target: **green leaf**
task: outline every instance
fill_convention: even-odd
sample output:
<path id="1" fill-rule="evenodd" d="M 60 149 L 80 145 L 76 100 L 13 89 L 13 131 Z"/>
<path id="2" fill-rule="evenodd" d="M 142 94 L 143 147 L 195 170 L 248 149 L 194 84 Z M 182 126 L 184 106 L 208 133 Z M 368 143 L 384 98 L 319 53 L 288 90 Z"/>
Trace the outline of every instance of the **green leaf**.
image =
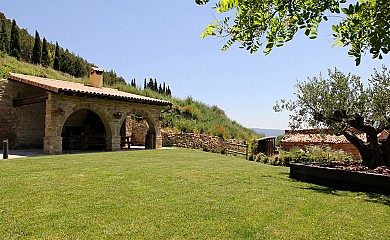
<path id="1" fill-rule="evenodd" d="M 345 8 L 342 8 L 343 13 L 346 13 L 344 14 L 349 15 L 350 13 L 349 14 L 349 9 Z"/>

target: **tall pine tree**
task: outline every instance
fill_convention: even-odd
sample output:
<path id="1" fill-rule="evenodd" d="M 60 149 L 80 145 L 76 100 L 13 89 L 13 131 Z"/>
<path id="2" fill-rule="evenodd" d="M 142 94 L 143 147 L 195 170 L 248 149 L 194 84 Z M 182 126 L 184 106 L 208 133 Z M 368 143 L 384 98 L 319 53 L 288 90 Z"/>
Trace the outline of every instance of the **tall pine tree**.
<path id="1" fill-rule="evenodd" d="M 3 53 L 9 54 L 10 52 L 10 42 L 9 37 L 7 31 L 5 19 L 4 19 L 1 21 L 2 23 L 0 34 L 0 51 L 5 52 Z"/>
<path id="2" fill-rule="evenodd" d="M 33 49 L 32 62 L 35 64 L 41 64 L 41 57 L 42 51 L 41 40 L 38 31 L 35 31 L 35 40 Z"/>
<path id="3" fill-rule="evenodd" d="M 53 68 L 56 70 L 60 70 L 61 58 L 60 54 L 61 54 L 60 48 L 58 44 L 58 42 L 56 42 L 55 55 L 54 59 Z"/>
<path id="4" fill-rule="evenodd" d="M 154 83 L 152 77 L 151 79 L 150 77 L 149 82 L 147 86 L 149 89 L 153 90 L 154 88 Z"/>
<path id="5" fill-rule="evenodd" d="M 131 82 L 131 86 L 135 88 L 136 88 L 136 79 L 132 79 Z"/>
<path id="6" fill-rule="evenodd" d="M 13 20 L 12 23 L 11 33 L 10 48 L 10 56 L 14 57 L 19 60 L 20 60 L 21 56 L 21 45 L 20 40 L 19 29 L 17 25 L 15 20 Z"/>
<path id="7" fill-rule="evenodd" d="M 86 71 L 85 71 L 86 69 L 85 64 L 82 58 L 78 56 L 75 59 L 74 72 L 74 76 L 79 78 L 84 76 L 87 75 Z"/>
<path id="8" fill-rule="evenodd" d="M 171 96 L 171 91 L 169 85 L 167 88 L 166 95 Z"/>
<path id="9" fill-rule="evenodd" d="M 154 81 L 153 90 L 157 92 L 158 90 L 158 86 L 157 81 L 155 78 Z"/>
<path id="10" fill-rule="evenodd" d="M 41 64 L 46 67 L 50 66 L 50 59 L 49 55 L 48 44 L 45 38 L 43 38 L 42 51 Z"/>

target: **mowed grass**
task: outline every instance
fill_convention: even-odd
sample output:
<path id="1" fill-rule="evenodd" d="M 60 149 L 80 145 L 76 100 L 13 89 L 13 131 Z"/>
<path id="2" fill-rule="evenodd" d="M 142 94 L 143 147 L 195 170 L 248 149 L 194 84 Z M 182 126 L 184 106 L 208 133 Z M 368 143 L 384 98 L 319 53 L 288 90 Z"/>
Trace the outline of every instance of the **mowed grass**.
<path id="1" fill-rule="evenodd" d="M 339 191 L 312 184 L 295 181 L 288 177 L 289 168 L 270 166 L 252 162 L 238 158 L 185 149 L 110 152 L 75 155 L 77 154 L 7 160 L 0 160 L 0 239 L 7 239 L 390 239 L 390 200 L 388 196 L 357 192 Z"/>

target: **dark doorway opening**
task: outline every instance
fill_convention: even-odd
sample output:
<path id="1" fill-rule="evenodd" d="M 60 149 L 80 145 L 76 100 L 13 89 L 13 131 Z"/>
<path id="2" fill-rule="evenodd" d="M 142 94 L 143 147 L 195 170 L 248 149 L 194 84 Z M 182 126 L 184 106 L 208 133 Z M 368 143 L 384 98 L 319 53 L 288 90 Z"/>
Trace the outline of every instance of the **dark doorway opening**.
<path id="1" fill-rule="evenodd" d="M 67 151 L 70 153 L 71 150 L 106 150 L 106 133 L 104 124 L 98 115 L 94 112 L 90 110 L 86 109 L 80 109 L 72 114 L 67 120 L 64 125 L 62 133 L 63 141 L 63 151 Z"/>

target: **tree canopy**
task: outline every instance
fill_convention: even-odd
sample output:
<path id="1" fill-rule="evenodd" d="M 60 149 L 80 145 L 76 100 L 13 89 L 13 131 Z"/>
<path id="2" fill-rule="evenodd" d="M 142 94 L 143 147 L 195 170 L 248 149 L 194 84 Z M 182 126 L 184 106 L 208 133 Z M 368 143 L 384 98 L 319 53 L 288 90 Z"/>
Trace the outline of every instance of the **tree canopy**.
<path id="1" fill-rule="evenodd" d="M 42 45 L 40 37 L 38 31 L 35 31 L 35 40 L 33 49 L 32 62 L 35 64 L 39 64 L 41 63 Z"/>
<path id="2" fill-rule="evenodd" d="M 347 53 L 355 58 L 356 64 L 360 65 L 362 53 L 369 52 L 375 58 L 382 59 L 384 54 L 388 53 L 390 49 L 390 7 L 390 0 L 356 0 L 352 1 L 340 0 L 218 0 L 214 6 L 216 12 L 226 17 L 216 20 L 207 26 L 201 36 L 205 37 L 211 35 L 227 39 L 223 49 L 224 51 L 237 41 L 241 46 L 252 53 L 257 52 L 260 47 L 265 46 L 264 53 L 269 54 L 273 48 L 282 46 L 293 38 L 300 28 L 311 39 L 316 38 L 319 24 L 323 21 L 327 21 L 331 18 L 340 19 L 339 23 L 332 27 L 336 45 L 347 46 L 351 49 Z M 210 0 L 194 0 L 198 5 L 206 4 Z"/>
<path id="3" fill-rule="evenodd" d="M 20 60 L 21 56 L 21 45 L 20 38 L 19 29 L 17 25 L 15 20 L 13 20 L 12 23 L 11 33 L 10 46 L 10 56 L 14 57 L 19 60 Z"/>
<path id="4" fill-rule="evenodd" d="M 43 38 L 42 48 L 41 61 L 42 66 L 49 67 L 50 65 L 50 56 L 48 48 L 48 44 L 46 38 Z"/>
<path id="5" fill-rule="evenodd" d="M 1 20 L 2 26 L 1 25 L 0 38 L 0 51 L 4 52 L 8 54 L 10 51 L 10 43 L 6 27 L 6 24 L 5 20 Z"/>
<path id="6" fill-rule="evenodd" d="M 390 137 L 386 136 L 380 142 L 377 136 L 385 130 L 390 130 L 390 72 L 384 65 L 381 72 L 376 70 L 369 81 L 367 87 L 364 86 L 359 77 L 351 74 L 346 75 L 337 70 L 328 72 L 328 79 L 322 76 L 310 78 L 306 81 L 299 82 L 295 85 L 297 89 L 295 101 L 288 101 L 282 100 L 274 106 L 274 111 L 288 110 L 292 112 L 290 116 L 290 126 L 292 129 L 312 127 L 317 128 L 326 128 L 331 130 L 338 135 L 342 135 L 358 149 L 363 159 L 363 164 L 371 168 L 384 165 L 390 166 Z M 363 139 L 358 136 L 358 132 L 366 134 L 366 139 Z"/>

